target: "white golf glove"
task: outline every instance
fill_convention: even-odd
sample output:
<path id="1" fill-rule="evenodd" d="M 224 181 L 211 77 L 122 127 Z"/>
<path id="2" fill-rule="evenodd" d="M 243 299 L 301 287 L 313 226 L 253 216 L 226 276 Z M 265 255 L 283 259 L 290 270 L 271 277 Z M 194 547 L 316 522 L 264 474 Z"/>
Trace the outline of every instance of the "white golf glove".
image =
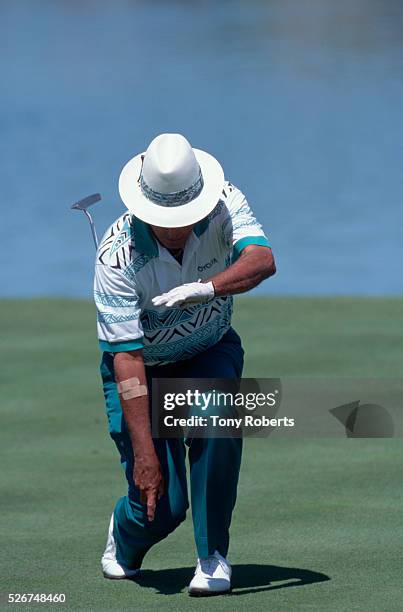
<path id="1" fill-rule="evenodd" d="M 153 306 L 160 306 L 164 305 L 168 307 L 185 306 L 189 304 L 203 303 L 214 297 L 215 294 L 213 282 L 203 283 L 199 281 L 198 282 L 188 283 L 174 288 L 167 292 L 153 298 L 152 299 Z"/>

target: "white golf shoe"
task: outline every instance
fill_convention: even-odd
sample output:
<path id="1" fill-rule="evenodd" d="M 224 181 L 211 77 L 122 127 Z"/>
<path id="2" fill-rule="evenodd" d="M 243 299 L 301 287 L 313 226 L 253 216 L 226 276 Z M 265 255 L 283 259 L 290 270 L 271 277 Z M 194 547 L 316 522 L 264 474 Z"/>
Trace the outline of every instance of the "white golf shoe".
<path id="1" fill-rule="evenodd" d="M 121 579 L 128 579 L 133 577 L 139 573 L 139 569 L 131 570 L 126 568 L 117 562 L 116 557 L 116 543 L 113 534 L 113 513 L 112 515 L 109 526 L 107 541 L 106 547 L 101 560 L 103 574 L 105 578 L 118 580 Z"/>
<path id="2" fill-rule="evenodd" d="M 200 596 L 216 595 L 230 592 L 231 586 L 231 567 L 227 560 L 221 556 L 219 552 L 215 550 L 214 554 L 204 558 L 199 558 L 197 564 L 194 576 L 189 585 L 189 595 Z"/>

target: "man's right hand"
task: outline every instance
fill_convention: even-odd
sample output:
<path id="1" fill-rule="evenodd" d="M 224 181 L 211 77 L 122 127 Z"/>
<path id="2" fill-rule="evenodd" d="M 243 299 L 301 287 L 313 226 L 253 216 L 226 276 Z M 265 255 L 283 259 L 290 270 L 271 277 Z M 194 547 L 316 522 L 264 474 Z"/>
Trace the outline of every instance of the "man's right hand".
<path id="1" fill-rule="evenodd" d="M 155 511 L 157 502 L 164 493 L 164 487 L 163 476 L 158 458 L 155 453 L 139 453 L 135 455 L 133 477 L 135 484 L 140 490 L 140 502 L 147 505 L 147 516 L 149 521 L 154 520 Z"/>

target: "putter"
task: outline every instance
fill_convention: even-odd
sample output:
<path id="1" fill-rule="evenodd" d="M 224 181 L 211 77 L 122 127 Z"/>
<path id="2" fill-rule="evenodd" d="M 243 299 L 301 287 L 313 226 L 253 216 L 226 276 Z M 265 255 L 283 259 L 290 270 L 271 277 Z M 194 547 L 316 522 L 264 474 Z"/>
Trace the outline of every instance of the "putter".
<path id="1" fill-rule="evenodd" d="M 94 222 L 91 215 L 87 209 L 92 205 L 101 200 L 101 196 L 99 193 L 95 193 L 86 197 L 75 203 L 71 207 L 71 209 L 83 211 L 87 217 L 89 221 L 94 242 L 96 250 L 98 247 L 98 239 L 95 227 Z"/>

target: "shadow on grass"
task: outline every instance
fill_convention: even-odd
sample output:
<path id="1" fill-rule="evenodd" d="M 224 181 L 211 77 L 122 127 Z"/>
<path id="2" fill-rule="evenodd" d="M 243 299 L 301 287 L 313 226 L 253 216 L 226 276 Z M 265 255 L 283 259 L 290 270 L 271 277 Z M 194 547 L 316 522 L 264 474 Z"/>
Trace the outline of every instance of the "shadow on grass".
<path id="1" fill-rule="evenodd" d="M 328 576 L 324 574 L 304 569 L 274 566 L 273 565 L 239 564 L 233 566 L 232 590 L 231 595 L 240 595 L 290 587 L 301 586 L 331 580 Z M 158 570 L 142 570 L 138 577 L 133 579 L 135 583 L 143 587 L 154 588 L 158 593 L 168 595 L 179 593 L 187 587 L 193 575 L 194 568 L 186 567 Z"/>

